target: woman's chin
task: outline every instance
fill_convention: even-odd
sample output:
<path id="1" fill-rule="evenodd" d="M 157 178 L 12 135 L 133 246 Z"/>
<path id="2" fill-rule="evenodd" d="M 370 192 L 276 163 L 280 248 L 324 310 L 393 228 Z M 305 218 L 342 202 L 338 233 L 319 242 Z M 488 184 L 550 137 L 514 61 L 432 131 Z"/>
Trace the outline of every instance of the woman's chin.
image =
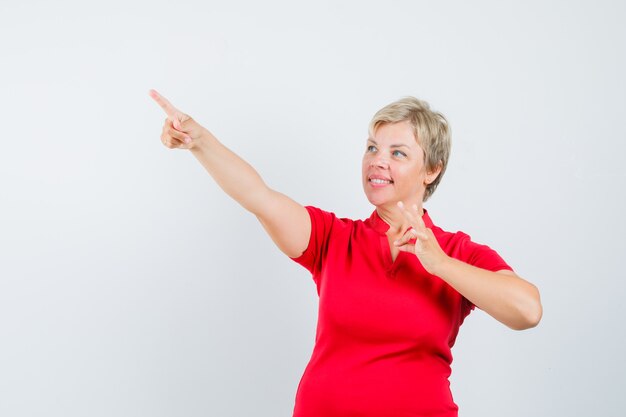
<path id="1" fill-rule="evenodd" d="M 375 196 L 367 194 L 366 196 L 369 202 L 373 205 L 377 207 L 383 206 L 387 204 L 394 203 L 388 198 L 384 198 L 381 196 Z"/>
<path id="2" fill-rule="evenodd" d="M 377 207 L 396 204 L 397 198 L 395 194 L 394 190 L 388 187 L 382 188 L 376 188 L 368 186 L 367 182 L 364 186 L 364 191 L 367 198 L 369 202 L 373 205 Z"/>

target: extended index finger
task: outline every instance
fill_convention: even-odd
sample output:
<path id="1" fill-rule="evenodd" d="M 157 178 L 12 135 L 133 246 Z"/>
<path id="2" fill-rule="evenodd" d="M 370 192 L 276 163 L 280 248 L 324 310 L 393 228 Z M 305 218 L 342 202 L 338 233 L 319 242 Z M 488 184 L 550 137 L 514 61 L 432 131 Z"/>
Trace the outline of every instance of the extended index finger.
<path id="1" fill-rule="evenodd" d="M 155 90 L 151 89 L 149 92 L 149 94 L 165 112 L 170 120 L 173 121 L 176 119 L 177 114 L 182 113 L 178 109 L 173 106 L 166 98 L 161 95 Z"/>

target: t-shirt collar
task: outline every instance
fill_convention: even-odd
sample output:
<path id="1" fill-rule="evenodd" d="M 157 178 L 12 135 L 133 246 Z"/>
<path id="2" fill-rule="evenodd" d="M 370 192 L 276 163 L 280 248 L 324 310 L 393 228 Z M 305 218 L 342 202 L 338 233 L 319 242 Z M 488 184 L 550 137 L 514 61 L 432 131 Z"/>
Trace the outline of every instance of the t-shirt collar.
<path id="1" fill-rule="evenodd" d="M 381 234 L 385 234 L 391 226 L 388 224 L 378 215 L 377 210 L 374 210 L 372 214 L 365 222 L 376 231 Z M 424 213 L 422 218 L 427 228 L 432 228 L 434 224 L 433 223 L 426 209 L 423 209 Z"/>

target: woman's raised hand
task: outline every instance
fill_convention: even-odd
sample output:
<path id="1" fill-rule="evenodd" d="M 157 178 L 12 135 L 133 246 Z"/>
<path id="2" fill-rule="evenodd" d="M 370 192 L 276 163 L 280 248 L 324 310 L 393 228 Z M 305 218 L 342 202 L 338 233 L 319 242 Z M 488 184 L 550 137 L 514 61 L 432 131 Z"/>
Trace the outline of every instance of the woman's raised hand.
<path id="1" fill-rule="evenodd" d="M 419 212 L 418 206 L 414 205 L 412 209 L 407 208 L 401 201 L 397 204 L 402 213 L 411 226 L 400 239 L 396 240 L 394 244 L 399 250 L 412 253 L 416 255 L 423 266 L 429 273 L 436 275 L 436 268 L 448 258 L 447 254 L 442 250 L 431 229 L 427 228 Z"/>
<path id="2" fill-rule="evenodd" d="M 167 118 L 164 124 L 161 139 L 162 143 L 168 148 L 191 149 L 197 144 L 197 141 L 208 131 L 197 123 L 188 115 L 175 108 L 166 98 L 160 95 L 157 91 L 152 89 L 148 93 L 166 113 Z"/>

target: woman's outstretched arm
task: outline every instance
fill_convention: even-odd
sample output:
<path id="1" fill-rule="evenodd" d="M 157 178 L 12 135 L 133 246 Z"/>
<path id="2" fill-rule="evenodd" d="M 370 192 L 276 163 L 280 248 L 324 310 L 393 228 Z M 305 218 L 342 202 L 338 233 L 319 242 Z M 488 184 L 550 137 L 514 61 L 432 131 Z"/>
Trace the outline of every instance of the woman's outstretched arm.
<path id="1" fill-rule="evenodd" d="M 242 206 L 257 217 L 269 235 L 282 252 L 291 257 L 300 256 L 308 246 L 311 229 L 310 217 L 306 209 L 290 198 L 268 187 L 253 167 L 225 146 L 210 132 L 186 114 L 178 110 L 166 99 L 153 89 L 149 94 L 162 108 L 167 115 L 161 137 L 163 144 L 169 148 L 189 149 L 222 189 Z"/>

